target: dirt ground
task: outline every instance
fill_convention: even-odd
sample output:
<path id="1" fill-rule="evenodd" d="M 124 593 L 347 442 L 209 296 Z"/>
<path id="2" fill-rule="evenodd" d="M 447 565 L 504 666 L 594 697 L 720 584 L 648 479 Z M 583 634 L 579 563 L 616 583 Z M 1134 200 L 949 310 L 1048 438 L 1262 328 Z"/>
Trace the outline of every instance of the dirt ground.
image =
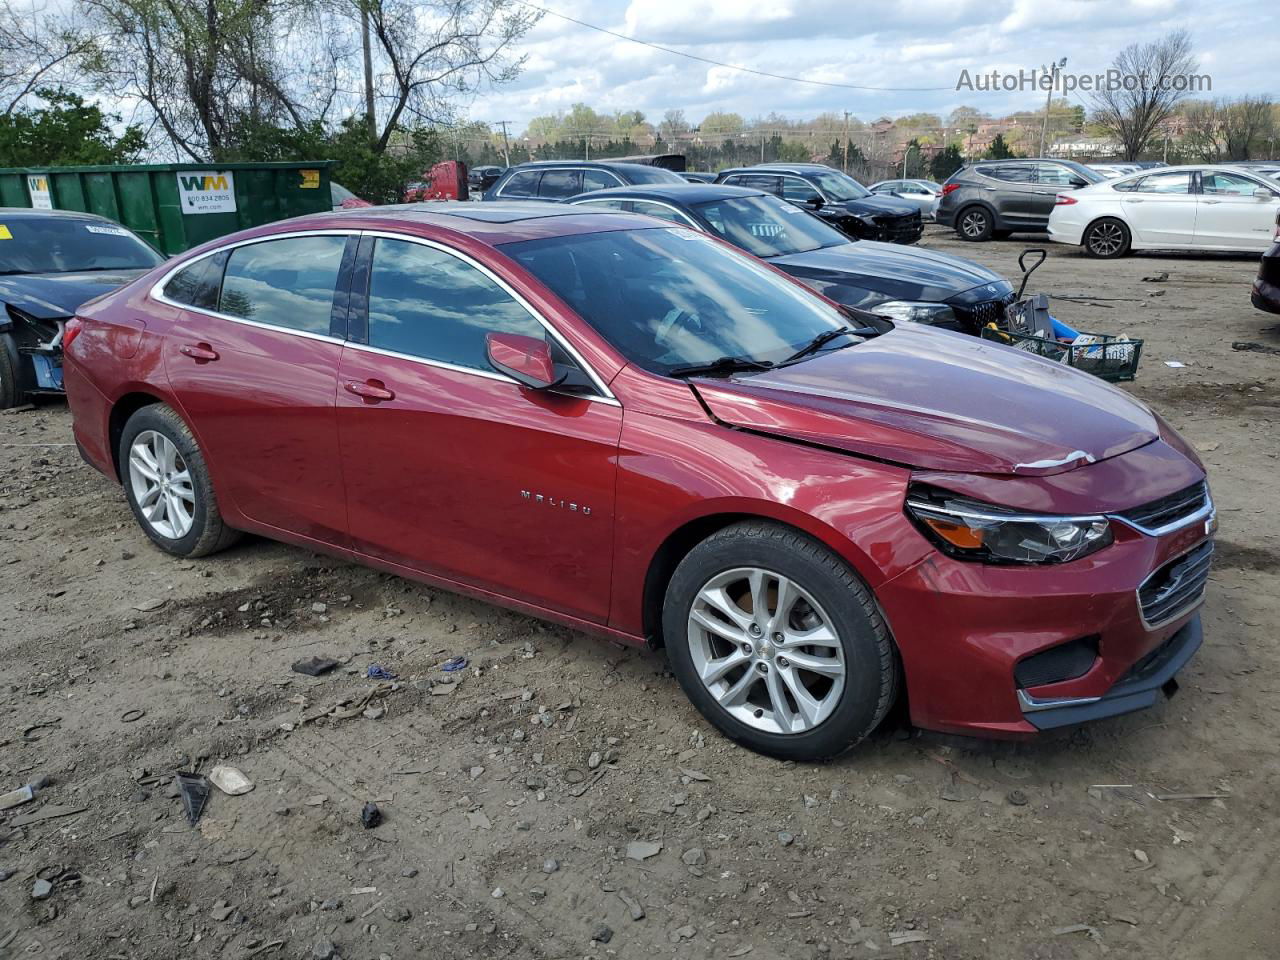
<path id="1" fill-rule="evenodd" d="M 0 819 L 0 957 L 135 958 L 411 958 L 946 958 L 1265 958 L 1280 952 L 1280 760 L 1280 650 L 1279 355 L 1232 350 L 1233 340 L 1280 346 L 1280 325 L 1247 302 L 1256 258 L 1139 257 L 1103 264 L 1057 247 L 1031 287 L 1059 296 L 1054 312 L 1077 327 L 1145 338 L 1146 350 L 1135 392 L 1164 413 L 1204 453 L 1221 517 L 1219 555 L 1204 611 L 1206 646 L 1181 677 L 1181 693 L 1156 709 L 1025 743 L 986 743 L 916 732 L 896 722 L 836 764 L 795 766 L 757 756 L 722 741 L 685 702 L 660 653 L 622 648 L 366 569 L 258 539 L 196 563 L 177 561 L 148 545 L 116 488 L 78 460 L 62 403 L 0 417 L 0 793 L 47 774 L 54 783 Z M 233 764 L 257 785 L 241 797 L 213 792 L 198 828 L 187 825 L 171 774 Z M 933 227 L 923 243 L 1013 272 L 1025 239 L 970 246 Z M 341 662 L 316 680 L 290 671 L 292 662 L 318 654 Z M 361 807 L 373 800 L 383 812 L 381 826 L 362 829 Z M 397 673 L 395 683 L 364 678 L 370 663 Z M 470 660 L 461 674 L 440 669 L 453 656 Z M 350 719 L 323 715 L 345 700 Z"/>

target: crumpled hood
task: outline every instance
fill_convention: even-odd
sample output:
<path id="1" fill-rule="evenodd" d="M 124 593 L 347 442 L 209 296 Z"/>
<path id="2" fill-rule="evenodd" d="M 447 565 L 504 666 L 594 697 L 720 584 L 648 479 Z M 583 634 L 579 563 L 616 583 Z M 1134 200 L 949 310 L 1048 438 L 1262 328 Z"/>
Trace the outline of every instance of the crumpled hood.
<path id="1" fill-rule="evenodd" d="M 91 271 L 79 273 L 25 274 L 0 277 L 0 302 L 9 304 L 37 319 L 53 319 L 71 316 L 85 302 L 131 281 L 146 271 L 142 269 Z"/>
<path id="2" fill-rule="evenodd" d="M 703 377 L 690 382 L 714 416 L 726 424 L 845 450 L 852 453 L 925 469 L 1003 475 L 1054 475 L 1113 457 L 1153 442 L 1160 433 L 1154 413 L 1130 395 L 1087 374 L 989 341 L 906 323 L 880 337 L 776 370 L 724 379 Z"/>
<path id="3" fill-rule="evenodd" d="M 850 305 L 867 307 L 892 300 L 945 302 L 966 291 L 991 285 L 996 288 L 977 299 L 998 299 L 1013 291 L 1010 283 L 994 271 L 966 259 L 918 247 L 867 240 L 862 240 L 806 252 L 770 258 L 769 262 L 788 273 L 813 285 L 830 298 Z M 869 292 L 852 302 L 837 292 L 844 287 Z"/>
<path id="4" fill-rule="evenodd" d="M 866 217 L 877 215 L 903 216 L 916 214 L 920 211 L 917 205 L 899 198 L 876 195 L 869 197 L 844 201 L 834 201 L 822 209 L 838 209 L 855 216 Z"/>

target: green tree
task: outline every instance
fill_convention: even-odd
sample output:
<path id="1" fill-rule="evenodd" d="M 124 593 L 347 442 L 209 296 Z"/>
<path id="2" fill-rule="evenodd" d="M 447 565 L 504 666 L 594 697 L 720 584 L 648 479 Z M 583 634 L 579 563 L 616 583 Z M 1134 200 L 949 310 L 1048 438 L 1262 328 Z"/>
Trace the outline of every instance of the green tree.
<path id="1" fill-rule="evenodd" d="M 120 116 L 104 113 L 97 105 L 87 104 L 79 95 L 59 89 L 42 89 L 34 91 L 44 107 L 20 107 L 6 115 L 0 115 L 0 167 L 111 164 L 135 162 L 146 146 L 144 134 L 138 126 L 128 126 L 120 135 L 113 132 L 112 125 L 120 123 Z"/>
<path id="2" fill-rule="evenodd" d="M 986 159 L 991 159 L 995 160 L 1012 158 L 1016 156 L 1006 143 L 1003 134 L 998 133 L 993 140 L 990 146 L 984 155 Z"/>
<path id="3" fill-rule="evenodd" d="M 949 144 L 930 159 L 930 170 L 933 180 L 940 183 L 948 178 L 963 166 L 963 158 L 959 148 L 954 144 Z"/>

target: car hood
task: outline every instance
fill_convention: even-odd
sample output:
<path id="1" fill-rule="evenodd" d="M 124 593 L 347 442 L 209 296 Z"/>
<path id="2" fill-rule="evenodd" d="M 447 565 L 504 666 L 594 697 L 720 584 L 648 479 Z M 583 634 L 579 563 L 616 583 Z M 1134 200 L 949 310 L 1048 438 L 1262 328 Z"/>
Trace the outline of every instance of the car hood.
<path id="1" fill-rule="evenodd" d="M 907 323 L 882 336 L 779 369 L 727 379 L 701 378 L 691 382 L 712 415 L 723 423 L 917 468 L 983 474 L 1047 476 L 1113 457 L 1153 442 L 1160 434 L 1157 419 L 1147 407 L 1119 389 L 1073 369 L 989 341 Z"/>
<path id="2" fill-rule="evenodd" d="M 29 274 L 0 277 L 0 300 L 38 319 L 52 319 L 70 316 L 85 302 L 127 283 L 144 273 L 144 269 L 93 271 L 77 273 Z"/>
<path id="3" fill-rule="evenodd" d="M 837 302 L 848 302 L 836 292 L 843 286 L 851 286 L 880 296 L 862 297 L 852 306 L 866 306 L 891 300 L 943 302 L 970 290 L 991 285 L 997 287 L 981 299 L 999 299 L 1012 291 L 1011 285 L 997 273 L 969 260 L 918 247 L 864 240 L 783 256 L 768 258 L 769 262 L 790 274 L 806 281 Z"/>
<path id="4" fill-rule="evenodd" d="M 834 201 L 826 205 L 823 209 L 839 210 L 854 216 L 864 217 L 887 214 L 895 216 L 913 215 L 920 213 L 917 204 L 894 197 L 874 196 L 865 198 L 843 201 Z"/>

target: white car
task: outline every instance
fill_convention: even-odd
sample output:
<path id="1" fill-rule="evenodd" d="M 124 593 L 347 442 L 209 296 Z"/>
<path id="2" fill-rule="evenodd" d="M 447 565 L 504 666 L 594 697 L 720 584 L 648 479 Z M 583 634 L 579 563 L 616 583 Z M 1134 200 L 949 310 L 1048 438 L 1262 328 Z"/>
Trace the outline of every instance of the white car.
<path id="1" fill-rule="evenodd" d="M 1280 210 L 1280 184 L 1254 171 L 1228 165 L 1191 165 L 1155 169 L 1059 194 L 1049 218 L 1048 231 L 1052 241 L 1082 246 L 1087 254 L 1101 258 L 1121 257 L 1131 250 L 1153 249 L 1260 252 L 1271 246 L 1277 214 Z"/>
<path id="2" fill-rule="evenodd" d="M 920 210 L 922 218 L 930 221 L 935 220 L 942 189 L 941 185 L 929 180 L 917 179 L 897 179 L 878 182 L 866 188 L 873 194 L 896 197 L 915 203 Z"/>
<path id="3" fill-rule="evenodd" d="M 1096 172 L 1109 179 L 1114 179 L 1129 174 L 1138 172 L 1141 168 L 1132 165 L 1114 164 L 1089 164 L 1090 168 Z"/>

